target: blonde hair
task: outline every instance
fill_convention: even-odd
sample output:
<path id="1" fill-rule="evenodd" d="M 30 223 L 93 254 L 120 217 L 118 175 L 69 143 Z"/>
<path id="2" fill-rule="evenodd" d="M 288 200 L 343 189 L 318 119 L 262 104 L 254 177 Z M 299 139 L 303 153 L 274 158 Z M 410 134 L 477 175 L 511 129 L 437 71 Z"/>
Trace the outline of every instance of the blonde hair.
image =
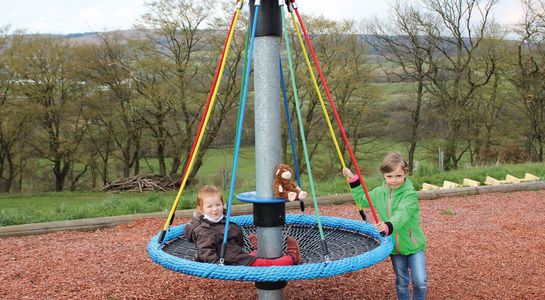
<path id="1" fill-rule="evenodd" d="M 401 153 L 396 151 L 397 152 L 391 152 L 387 154 L 384 158 L 382 163 L 380 167 L 380 170 L 382 174 L 393 172 L 395 170 L 399 167 L 405 172 L 405 174 L 409 173 L 409 166 L 407 162 L 403 157 Z"/>
<path id="2" fill-rule="evenodd" d="M 222 203 L 224 203 L 223 195 L 222 194 L 220 190 L 216 186 L 210 185 L 204 185 L 199 191 L 197 194 L 197 204 L 196 202 L 197 207 L 202 209 L 204 197 L 210 195 L 219 195 Z"/>

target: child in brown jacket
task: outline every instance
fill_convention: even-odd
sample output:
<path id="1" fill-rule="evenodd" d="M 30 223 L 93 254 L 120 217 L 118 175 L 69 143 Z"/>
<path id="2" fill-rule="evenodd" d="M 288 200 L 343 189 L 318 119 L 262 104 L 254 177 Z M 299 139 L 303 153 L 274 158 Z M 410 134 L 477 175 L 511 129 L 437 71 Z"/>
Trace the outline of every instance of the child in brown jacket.
<path id="1" fill-rule="evenodd" d="M 226 224 L 224 214 L 224 200 L 218 188 L 214 186 L 206 185 L 199 190 L 197 197 L 197 204 L 196 213 L 190 224 L 186 225 L 184 230 L 185 236 L 189 241 L 195 243 L 197 251 L 195 260 L 208 263 L 218 263 L 220 260 L 220 254 Z M 254 251 L 257 250 L 257 240 L 255 235 L 250 236 L 250 240 L 252 245 L 252 253 L 247 253 L 242 250 L 243 246 L 243 232 L 237 224 L 230 222 L 224 260 L 226 265 L 271 266 L 283 266 L 299 264 L 301 260 L 299 247 L 296 240 L 291 237 L 287 238 L 287 248 L 286 255 L 275 259 L 269 259 L 257 258 Z"/>

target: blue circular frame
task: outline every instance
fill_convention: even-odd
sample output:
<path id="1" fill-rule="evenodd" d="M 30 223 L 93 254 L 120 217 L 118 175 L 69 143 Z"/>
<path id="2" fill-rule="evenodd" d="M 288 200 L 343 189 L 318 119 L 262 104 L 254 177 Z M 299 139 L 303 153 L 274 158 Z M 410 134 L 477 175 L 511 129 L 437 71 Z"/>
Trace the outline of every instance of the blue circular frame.
<path id="1" fill-rule="evenodd" d="M 198 262 L 177 257 L 162 251 L 161 246 L 158 242 L 159 234 L 153 237 L 148 244 L 148 254 L 153 261 L 168 269 L 189 275 L 213 279 L 261 282 L 303 280 L 334 276 L 354 271 L 371 266 L 380 262 L 387 258 L 393 249 L 393 241 L 391 237 L 381 237 L 375 226 L 361 221 L 325 216 L 321 216 L 320 221 L 323 226 L 348 230 L 367 235 L 372 237 L 379 241 L 380 245 L 374 249 L 356 256 L 333 261 L 289 266 L 258 267 L 223 265 Z M 308 215 L 286 215 L 286 224 L 316 225 L 316 217 Z M 186 224 L 182 224 L 169 229 L 163 242 L 167 242 L 182 235 Z M 253 217 L 246 215 L 232 217 L 232 221 L 241 226 L 253 226 Z"/>

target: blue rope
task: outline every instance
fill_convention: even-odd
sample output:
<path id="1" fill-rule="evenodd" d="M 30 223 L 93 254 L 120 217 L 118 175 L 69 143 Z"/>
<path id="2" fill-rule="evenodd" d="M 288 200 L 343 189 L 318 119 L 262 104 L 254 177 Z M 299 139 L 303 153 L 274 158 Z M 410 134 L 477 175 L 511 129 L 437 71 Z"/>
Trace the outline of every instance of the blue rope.
<path id="1" fill-rule="evenodd" d="M 254 17 L 250 42 L 250 46 L 247 61 L 248 62 L 245 71 L 244 92 L 241 103 L 239 118 L 237 126 L 236 139 L 230 184 L 229 197 L 228 197 L 226 221 L 220 259 L 221 262 L 223 262 L 227 240 L 233 199 L 238 163 L 242 133 L 245 111 L 245 107 L 247 100 L 249 80 L 251 68 L 251 63 L 258 17 L 259 15 L 260 1 L 256 1 L 255 6 Z"/>
<path id="2" fill-rule="evenodd" d="M 299 171 L 298 162 L 295 149 L 295 143 L 293 135 L 293 131 L 291 123 L 291 120 L 289 112 L 289 106 L 287 98 L 287 93 L 286 89 L 284 76 L 281 59 L 279 59 L 280 70 L 280 74 L 282 87 L 283 97 L 285 110 L 286 118 L 288 126 L 290 140 L 293 157 L 294 163 L 295 173 L 297 181 L 299 187 L 302 188 Z"/>

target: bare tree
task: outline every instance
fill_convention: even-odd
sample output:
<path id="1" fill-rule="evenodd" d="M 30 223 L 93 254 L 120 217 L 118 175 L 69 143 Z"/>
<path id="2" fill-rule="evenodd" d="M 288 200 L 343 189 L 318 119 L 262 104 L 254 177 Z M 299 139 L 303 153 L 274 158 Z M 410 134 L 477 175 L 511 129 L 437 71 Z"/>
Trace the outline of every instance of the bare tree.
<path id="1" fill-rule="evenodd" d="M 109 170 L 110 156 L 117 155 L 123 163 L 123 176 L 128 177 L 131 169 L 136 163 L 140 157 L 142 133 L 143 127 L 141 120 L 141 112 L 137 104 L 137 93 L 132 74 L 132 67 L 134 60 L 129 42 L 122 37 L 114 34 L 100 34 L 100 44 L 90 47 L 85 62 L 85 75 L 97 86 L 94 92 L 95 98 L 93 106 L 97 112 L 90 123 L 94 125 L 89 133 L 92 141 L 96 147 L 97 153 L 102 161 L 100 172 L 103 184 L 109 183 Z"/>
<path id="2" fill-rule="evenodd" d="M 181 153 L 190 151 L 191 141 L 196 132 L 197 112 L 202 105 L 194 99 L 196 95 L 192 86 L 192 79 L 199 71 L 199 58 L 194 55 L 206 46 L 202 41 L 204 34 L 200 27 L 211 17 L 211 13 L 216 1 L 210 0 L 196 2 L 184 0 L 158 0 L 147 3 L 149 11 L 141 17 L 135 28 L 146 35 L 146 39 L 141 48 L 138 59 L 136 83 L 140 94 L 148 103 L 142 107 L 146 112 L 143 119 L 151 132 L 156 144 L 156 152 L 159 162 L 159 170 L 160 174 L 166 174 L 165 152 L 168 141 L 173 141 L 176 146 L 172 147 L 174 151 L 172 155 L 176 167 L 170 172 L 177 172 Z M 173 126 L 168 125 L 173 122 Z"/>
<path id="3" fill-rule="evenodd" d="M 505 107 L 512 94 L 512 86 L 509 82 L 507 77 L 509 69 L 509 62 L 512 55 L 512 48 L 509 41 L 505 39 L 506 30 L 497 23 L 491 23 L 487 35 L 480 48 L 475 54 L 477 68 L 486 69 L 486 65 L 495 65 L 490 82 L 475 94 L 476 99 L 474 109 L 470 111 L 467 126 L 468 134 L 466 138 L 469 147 L 470 161 L 472 164 L 479 163 L 491 163 L 496 162 L 497 158 L 496 151 L 492 147 L 501 141 L 497 135 L 498 124 L 504 122 L 505 112 Z M 506 136 L 503 133 L 501 137 Z"/>
<path id="4" fill-rule="evenodd" d="M 458 142 L 462 138 L 464 125 L 468 117 L 468 111 L 474 108 L 475 94 L 480 88 L 488 84 L 495 70 L 495 64 L 475 65 L 476 53 L 480 48 L 491 18 L 490 14 L 497 0 L 480 1 L 476 0 L 423 0 L 424 4 L 429 11 L 439 19 L 441 23 L 427 28 L 426 37 L 434 40 L 435 50 L 428 55 L 431 72 L 428 77 L 430 82 L 427 88 L 435 98 L 437 112 L 446 125 L 444 166 L 447 170 L 456 169 L 461 156 L 470 148 L 466 147 L 460 151 Z"/>
<path id="5" fill-rule="evenodd" d="M 409 130 L 407 137 L 409 144 L 408 156 L 409 168 L 412 172 L 414 165 L 414 157 L 417 144 L 420 139 L 419 129 L 421 122 L 421 111 L 426 90 L 425 85 L 431 70 L 429 63 L 429 55 L 433 53 L 437 40 L 425 37 L 429 27 L 434 25 L 437 20 L 418 9 L 418 7 L 397 1 L 392 8 L 391 14 L 384 20 L 376 19 L 366 25 L 364 31 L 369 33 L 366 40 L 376 53 L 384 59 L 383 71 L 391 82 L 409 82 L 414 95 L 414 99 L 403 99 L 401 103 L 393 109 L 409 114 L 409 126 L 400 126 L 399 131 Z"/>
<path id="6" fill-rule="evenodd" d="M 352 147 L 355 153 L 365 137 L 370 137 L 369 125 L 372 118 L 369 109 L 371 99 L 376 98 L 377 91 L 369 85 L 373 71 L 366 58 L 367 49 L 364 42 L 357 33 L 356 24 L 352 21 L 337 22 L 323 17 L 305 17 L 304 19 L 316 53 L 338 112 L 342 119 L 345 130 L 351 141 Z M 292 27 L 291 32 L 292 57 L 295 69 L 304 129 L 308 144 L 309 156 L 312 159 L 318 151 L 327 151 L 330 159 L 326 158 L 318 164 L 324 167 L 315 174 L 330 176 L 329 169 L 338 167 L 338 157 L 331 139 L 319 98 L 311 79 L 298 38 Z M 332 115 L 328 112 L 336 137 L 340 137 Z M 347 150 L 342 140 L 338 140 L 341 152 L 345 158 Z M 296 124 L 294 101 L 291 100 L 292 114 L 292 121 Z M 299 158 L 303 156 L 303 147 L 299 143 L 296 151 Z M 320 89 L 327 110 L 329 104 L 324 90 Z M 299 160 L 301 174 L 305 172 L 304 159 Z M 321 83 L 317 75 L 316 76 L 320 88 Z M 287 94 L 293 100 L 292 92 Z M 328 148 L 324 149 L 325 144 Z"/>
<path id="7" fill-rule="evenodd" d="M 230 136 L 230 133 L 235 133 L 236 117 L 232 110 L 238 106 L 241 89 L 244 80 L 241 76 L 244 53 L 245 40 L 244 35 L 247 28 L 248 16 L 242 13 L 235 29 L 235 33 L 227 59 L 221 85 L 219 88 L 215 107 L 210 118 L 206 134 L 203 138 L 202 142 L 201 149 L 196 157 L 193 169 L 188 178 L 190 179 L 194 178 L 203 163 L 203 159 L 206 152 L 220 134 L 226 136 Z M 204 72 L 198 74 L 193 78 L 192 85 L 201 92 L 198 95 L 203 106 L 199 111 L 199 116 L 202 116 L 205 98 L 208 94 L 217 65 L 229 25 L 227 16 L 233 14 L 233 9 L 232 4 L 228 5 L 224 5 L 221 16 L 213 20 L 210 25 L 210 29 L 206 37 L 207 42 L 210 46 L 204 52 L 210 59 L 209 63 L 204 67 Z M 254 128 L 249 122 L 245 122 L 246 128 Z M 184 158 L 183 164 L 187 164 L 187 157 Z M 225 127 L 225 123 L 233 125 Z M 232 142 L 234 142 L 234 134 L 231 135 L 233 137 Z M 249 104 L 247 110 L 251 109 Z"/>
<path id="8" fill-rule="evenodd" d="M 545 68 L 543 67 L 545 63 L 545 1 L 541 0 L 523 0 L 524 16 L 523 22 L 517 26 L 517 32 L 521 37 L 517 47 L 516 54 L 517 59 L 516 64 L 517 68 L 512 80 L 518 92 L 520 103 L 528 123 L 525 127 L 524 134 L 526 138 L 526 151 L 529 158 L 533 161 L 543 161 L 544 157 L 545 137 Z"/>

